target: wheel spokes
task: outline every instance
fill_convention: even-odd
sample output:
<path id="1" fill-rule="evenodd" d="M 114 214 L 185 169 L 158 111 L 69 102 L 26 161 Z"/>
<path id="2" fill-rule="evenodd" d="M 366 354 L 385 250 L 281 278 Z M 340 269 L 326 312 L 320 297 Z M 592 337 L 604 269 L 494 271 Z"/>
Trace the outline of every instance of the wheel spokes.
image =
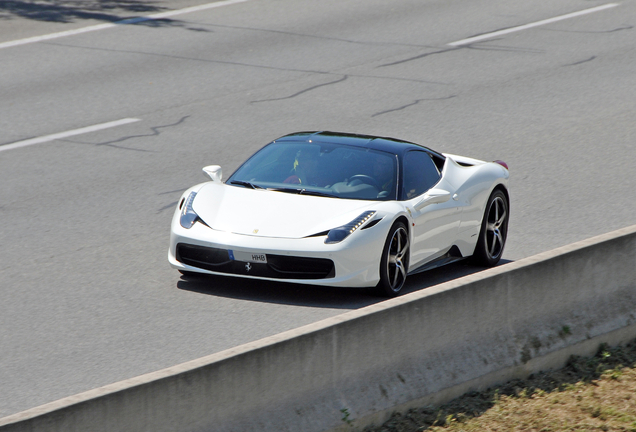
<path id="1" fill-rule="evenodd" d="M 503 202 L 498 202 L 498 210 L 496 218 L 495 216 L 495 220 L 494 224 L 496 228 L 500 228 L 502 226 L 506 219 L 507 215 Z M 501 206 L 501 214 L 499 214 L 499 206 Z"/>
<path id="2" fill-rule="evenodd" d="M 486 227 L 486 246 L 488 254 L 492 258 L 497 258 L 502 252 L 505 241 L 505 236 L 504 227 L 507 217 L 506 205 L 501 197 L 496 197 L 492 202 L 489 210 Z"/>
<path id="3" fill-rule="evenodd" d="M 503 240 L 501 234 L 497 229 L 492 235 L 492 239 L 489 253 L 491 257 L 496 257 L 498 254 L 497 250 L 500 250 L 503 245 Z"/>
<path id="4" fill-rule="evenodd" d="M 399 229 L 395 231 L 389 246 L 389 254 L 387 262 L 387 271 L 389 278 L 390 285 L 392 290 L 396 291 L 400 289 L 406 278 L 405 257 L 408 251 L 409 243 L 408 237 L 405 230 Z"/>

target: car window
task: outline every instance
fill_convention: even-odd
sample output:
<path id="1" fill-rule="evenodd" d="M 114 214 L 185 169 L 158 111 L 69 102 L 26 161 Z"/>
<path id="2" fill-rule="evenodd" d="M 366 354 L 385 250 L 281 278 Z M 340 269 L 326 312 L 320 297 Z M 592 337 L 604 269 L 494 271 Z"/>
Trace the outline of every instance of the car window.
<path id="1" fill-rule="evenodd" d="M 408 151 L 403 158 L 403 176 L 402 199 L 410 199 L 420 195 L 426 192 L 438 182 L 441 176 L 439 171 L 429 154 L 422 151 Z"/>
<path id="2" fill-rule="evenodd" d="M 315 193 L 338 198 L 376 200 L 397 200 L 397 159 L 394 154 L 359 147 L 329 143 L 286 142 L 282 143 L 274 142 L 263 148 L 247 161 L 227 180 L 228 184 L 239 187 L 255 187 L 287 192 Z"/>

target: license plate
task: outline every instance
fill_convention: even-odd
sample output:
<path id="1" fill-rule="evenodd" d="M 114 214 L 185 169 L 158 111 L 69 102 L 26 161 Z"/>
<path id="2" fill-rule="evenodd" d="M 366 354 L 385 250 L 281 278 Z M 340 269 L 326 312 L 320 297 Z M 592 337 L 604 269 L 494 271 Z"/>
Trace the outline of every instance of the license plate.
<path id="1" fill-rule="evenodd" d="M 244 262 L 261 263 L 267 263 L 266 254 L 261 253 L 257 253 L 236 251 L 228 250 L 230 259 Z"/>

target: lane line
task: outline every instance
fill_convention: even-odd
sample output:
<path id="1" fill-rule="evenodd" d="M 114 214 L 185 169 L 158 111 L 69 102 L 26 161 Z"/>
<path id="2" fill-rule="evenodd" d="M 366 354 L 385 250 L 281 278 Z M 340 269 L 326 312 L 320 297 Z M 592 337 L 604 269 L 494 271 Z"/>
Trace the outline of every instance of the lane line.
<path id="1" fill-rule="evenodd" d="M 524 30 L 531 28 L 548 24 L 588 14 L 597 12 L 618 6 L 618 3 L 611 3 L 600 6 L 591 8 L 568 14 L 528 24 L 501 30 L 476 36 L 470 38 L 464 39 L 450 43 L 447 45 L 456 47 L 503 35 Z"/>
<path id="2" fill-rule="evenodd" d="M 63 132 L 25 140 L 3 145 L 0 145 L 0 152 L 14 149 L 65 138 L 69 137 L 119 126 L 140 121 L 142 119 L 132 118 L 123 119 L 95 125 Z"/>
<path id="3" fill-rule="evenodd" d="M 82 28 L 54 33 L 11 41 L 0 43 L 0 49 L 35 43 L 89 32 L 98 31 L 115 27 L 122 25 L 136 24 L 138 23 L 171 17 L 194 12 L 246 2 L 252 0 L 225 0 L 217 2 L 170 11 L 150 15 L 141 17 L 132 18 L 111 23 L 99 24 Z"/>

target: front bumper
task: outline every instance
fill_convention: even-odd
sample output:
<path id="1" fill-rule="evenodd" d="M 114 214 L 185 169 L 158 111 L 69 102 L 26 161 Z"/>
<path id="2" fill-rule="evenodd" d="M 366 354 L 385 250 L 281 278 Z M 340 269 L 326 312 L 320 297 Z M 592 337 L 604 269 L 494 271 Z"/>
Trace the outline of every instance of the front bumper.
<path id="1" fill-rule="evenodd" d="M 232 250 L 192 245 L 187 243 L 177 243 L 175 256 L 177 261 L 192 266 L 219 273 L 243 276 L 247 275 L 265 277 L 273 279 L 317 279 L 332 278 L 336 275 L 333 261 L 329 259 L 290 256 L 270 254 L 255 254 L 259 257 L 266 256 L 266 262 L 242 261 L 234 259 Z"/>
<path id="2" fill-rule="evenodd" d="M 386 235 L 381 223 L 369 229 L 356 232 L 342 242 L 335 244 L 324 244 L 325 236 L 296 239 L 273 238 L 244 235 L 218 231 L 198 222 L 189 229 L 181 227 L 177 213 L 172 222 L 170 239 L 169 262 L 172 267 L 183 271 L 305 284 L 350 287 L 368 287 L 377 285 L 379 278 L 379 263 Z M 241 261 L 233 258 L 230 251 L 235 252 L 266 255 L 267 263 Z"/>

